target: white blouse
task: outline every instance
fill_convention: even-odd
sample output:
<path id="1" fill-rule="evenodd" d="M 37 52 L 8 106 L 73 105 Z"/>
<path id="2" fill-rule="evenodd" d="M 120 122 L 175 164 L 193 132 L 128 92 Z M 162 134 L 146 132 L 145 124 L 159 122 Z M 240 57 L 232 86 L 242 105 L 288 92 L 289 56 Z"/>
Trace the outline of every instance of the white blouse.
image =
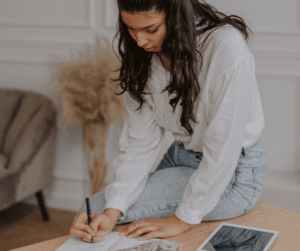
<path id="1" fill-rule="evenodd" d="M 152 74 L 147 83 L 146 91 L 154 94 L 144 96 L 146 100 L 141 111 L 134 111 L 140 105 L 125 91 L 124 98 L 128 113 L 119 142 L 120 155 L 114 160 L 113 164 L 116 171 L 113 182 L 105 188 L 106 208 L 110 207 L 120 210 L 124 215 L 129 207 L 137 201 L 145 186 L 149 172 L 163 146 L 165 131 L 172 132 L 175 140 L 184 143 L 185 148 L 198 152 L 203 152 L 203 158 L 198 168 L 191 177 L 186 187 L 183 198 L 175 213 L 178 218 L 190 224 L 197 224 L 215 207 L 230 181 L 235 171 L 242 147 L 246 148 L 254 144 L 259 138 L 265 125 L 265 120 L 255 74 L 255 65 L 254 58 L 240 32 L 229 24 L 215 30 L 206 41 L 204 50 L 202 51 L 203 61 L 202 69 L 198 73 L 201 92 L 197 100 L 194 113 L 199 123 L 192 123 L 194 133 L 189 137 L 180 123 L 181 106 L 178 102 L 174 114 L 169 102 L 174 95 L 168 96 L 167 92 L 160 93 L 166 86 L 170 78 L 170 73 L 165 70 L 156 54 L 152 57 Z M 200 43 L 210 31 L 200 38 Z"/>

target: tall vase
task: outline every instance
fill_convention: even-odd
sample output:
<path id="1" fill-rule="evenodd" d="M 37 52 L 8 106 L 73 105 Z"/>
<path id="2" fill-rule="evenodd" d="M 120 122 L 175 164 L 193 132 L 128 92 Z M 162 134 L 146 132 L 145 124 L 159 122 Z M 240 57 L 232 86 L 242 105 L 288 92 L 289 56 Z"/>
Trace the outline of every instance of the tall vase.
<path id="1" fill-rule="evenodd" d="M 106 123 L 100 123 L 84 122 L 83 125 L 83 130 L 85 159 L 86 159 L 90 177 L 91 181 L 91 185 L 90 194 L 91 196 L 100 191 L 104 189 L 105 185 L 105 181 L 107 172 L 107 167 L 105 161 L 106 138 L 107 136 L 108 127 Z"/>

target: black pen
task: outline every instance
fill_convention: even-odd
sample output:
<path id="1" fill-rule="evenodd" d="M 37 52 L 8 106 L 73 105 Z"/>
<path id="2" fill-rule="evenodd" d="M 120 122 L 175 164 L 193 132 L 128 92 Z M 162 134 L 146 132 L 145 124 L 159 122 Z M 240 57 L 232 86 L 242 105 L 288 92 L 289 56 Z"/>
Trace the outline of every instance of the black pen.
<path id="1" fill-rule="evenodd" d="M 91 212 L 89 198 L 86 198 L 86 204 L 87 210 L 88 222 L 89 226 L 92 220 L 91 217 Z M 94 242 L 93 239 L 93 235 L 91 238 L 91 242 L 93 243 Z"/>

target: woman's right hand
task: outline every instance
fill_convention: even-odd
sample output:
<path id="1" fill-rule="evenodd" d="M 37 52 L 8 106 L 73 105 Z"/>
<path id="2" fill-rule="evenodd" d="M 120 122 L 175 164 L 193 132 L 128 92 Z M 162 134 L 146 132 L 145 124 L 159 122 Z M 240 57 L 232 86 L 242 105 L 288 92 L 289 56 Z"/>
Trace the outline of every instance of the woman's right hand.
<path id="1" fill-rule="evenodd" d="M 97 214 L 91 213 L 92 222 L 89 226 L 88 222 L 88 218 L 87 213 L 88 212 L 84 211 L 80 213 L 79 214 L 74 223 L 71 227 L 69 232 L 72 234 L 76 235 L 81 237 L 83 241 L 91 242 L 91 237 L 94 236 L 94 240 L 93 238 L 94 243 L 102 241 L 106 238 L 103 238 L 108 235 L 111 231 L 115 225 L 115 224 L 112 219 L 104 214 Z"/>

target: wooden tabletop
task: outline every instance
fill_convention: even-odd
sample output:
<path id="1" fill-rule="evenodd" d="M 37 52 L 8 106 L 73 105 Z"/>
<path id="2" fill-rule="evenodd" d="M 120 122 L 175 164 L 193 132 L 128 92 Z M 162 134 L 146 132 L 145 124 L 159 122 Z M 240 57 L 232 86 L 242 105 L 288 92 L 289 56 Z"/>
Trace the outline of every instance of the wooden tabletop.
<path id="1" fill-rule="evenodd" d="M 195 251 L 216 228 L 221 222 L 225 222 L 244 225 L 254 227 L 270 229 L 279 231 L 279 234 L 269 250 L 272 251 L 286 250 L 293 251 L 300 251 L 300 214 L 282 208 L 259 200 L 256 205 L 247 213 L 242 216 L 231 220 L 207 222 L 202 222 L 198 225 L 194 225 L 185 233 L 179 236 L 166 239 L 173 242 L 182 243 L 181 251 Z M 15 251 L 54 251 L 70 238 L 73 235 L 68 235 L 62 237 L 12 250 Z M 112 231 L 118 231 L 125 225 L 117 225 Z"/>

